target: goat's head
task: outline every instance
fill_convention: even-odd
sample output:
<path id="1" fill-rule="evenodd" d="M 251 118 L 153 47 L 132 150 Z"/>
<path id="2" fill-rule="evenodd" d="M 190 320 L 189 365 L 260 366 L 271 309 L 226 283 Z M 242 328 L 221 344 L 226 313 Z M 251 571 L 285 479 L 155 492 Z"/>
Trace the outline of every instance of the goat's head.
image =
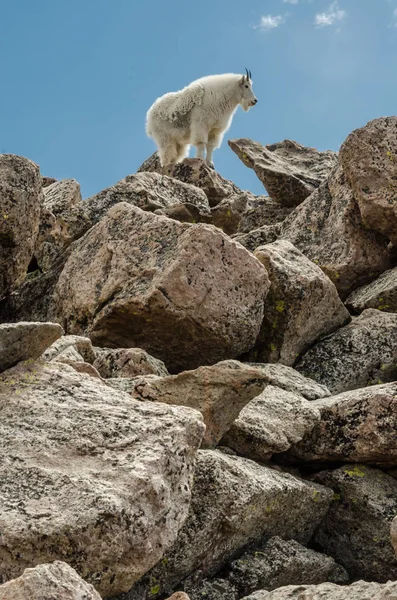
<path id="1" fill-rule="evenodd" d="M 246 73 L 239 81 L 239 86 L 241 98 L 240 103 L 244 111 L 247 111 L 258 102 L 252 89 L 252 85 L 251 72 L 246 69 Z"/>

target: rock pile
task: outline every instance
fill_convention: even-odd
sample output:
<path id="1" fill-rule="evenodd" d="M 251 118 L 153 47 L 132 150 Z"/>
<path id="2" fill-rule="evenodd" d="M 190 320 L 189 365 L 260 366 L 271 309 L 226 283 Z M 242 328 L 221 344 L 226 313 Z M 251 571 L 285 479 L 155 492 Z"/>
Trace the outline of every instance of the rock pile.
<path id="1" fill-rule="evenodd" d="M 397 597 L 397 242 L 397 117 L 376 119 L 350 135 L 338 152 L 319 152 L 289 140 L 264 147 L 248 138 L 228 142 L 231 148 L 265 185 L 263 196 L 244 191 L 195 158 L 161 169 L 155 154 L 136 172 L 83 202 L 78 182 L 42 177 L 38 166 L 23 157 L 0 154 L 0 498 L 0 599 L 107 600 L 299 600 L 380 600 Z"/>

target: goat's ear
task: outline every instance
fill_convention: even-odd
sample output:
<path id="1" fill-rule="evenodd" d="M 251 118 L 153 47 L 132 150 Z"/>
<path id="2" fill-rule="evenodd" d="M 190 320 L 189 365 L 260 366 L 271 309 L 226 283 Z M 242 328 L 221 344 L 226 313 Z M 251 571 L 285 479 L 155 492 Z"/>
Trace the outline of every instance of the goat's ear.
<path id="1" fill-rule="evenodd" d="M 244 84 L 246 80 L 246 76 L 244 75 L 243 75 L 240 80 L 239 82 L 242 86 Z"/>

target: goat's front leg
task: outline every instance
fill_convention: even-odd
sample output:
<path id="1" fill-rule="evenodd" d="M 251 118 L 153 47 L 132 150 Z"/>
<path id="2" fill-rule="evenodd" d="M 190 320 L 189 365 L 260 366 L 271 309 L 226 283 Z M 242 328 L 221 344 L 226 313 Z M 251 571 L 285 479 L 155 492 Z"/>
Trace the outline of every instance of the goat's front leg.
<path id="1" fill-rule="evenodd" d="M 196 158 L 198 158 L 204 160 L 205 156 L 205 150 L 206 144 L 203 142 L 202 142 L 194 144 L 196 145 Z"/>
<path id="2" fill-rule="evenodd" d="M 212 155 L 214 150 L 220 146 L 222 139 L 222 134 L 220 134 L 218 130 L 214 130 L 209 133 L 208 141 L 206 145 L 206 161 L 208 165 L 212 168 L 214 168 L 214 164 L 212 160 Z"/>

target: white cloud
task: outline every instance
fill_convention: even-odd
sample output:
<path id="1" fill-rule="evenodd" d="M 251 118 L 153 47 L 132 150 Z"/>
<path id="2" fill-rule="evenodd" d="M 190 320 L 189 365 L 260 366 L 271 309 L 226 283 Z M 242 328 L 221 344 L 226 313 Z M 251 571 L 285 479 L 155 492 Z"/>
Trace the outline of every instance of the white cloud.
<path id="1" fill-rule="evenodd" d="M 275 16 L 269 15 L 265 16 L 262 16 L 259 24 L 256 28 L 267 30 L 273 29 L 278 27 L 283 23 L 285 19 L 283 16 L 279 15 Z"/>
<path id="2" fill-rule="evenodd" d="M 331 3 L 331 4 L 326 12 L 315 14 L 315 26 L 320 27 L 330 26 L 343 20 L 347 16 L 347 12 L 341 9 L 337 0 Z"/>

